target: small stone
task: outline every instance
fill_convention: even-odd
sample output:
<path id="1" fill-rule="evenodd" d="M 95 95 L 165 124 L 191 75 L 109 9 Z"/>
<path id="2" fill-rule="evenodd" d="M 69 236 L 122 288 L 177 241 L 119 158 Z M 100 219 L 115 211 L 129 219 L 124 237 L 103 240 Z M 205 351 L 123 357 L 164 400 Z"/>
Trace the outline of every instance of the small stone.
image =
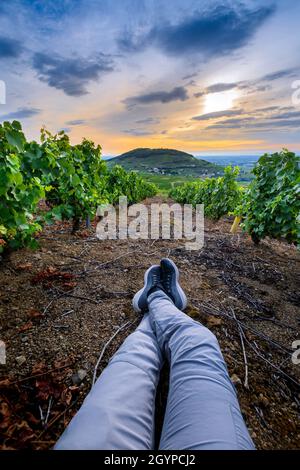
<path id="1" fill-rule="evenodd" d="M 21 340 L 24 344 L 25 343 L 28 341 L 28 336 L 25 336 L 21 338 Z"/>
<path id="2" fill-rule="evenodd" d="M 87 374 L 86 370 L 80 369 L 78 372 L 72 375 L 72 382 L 74 385 L 78 385 L 83 381 Z"/>
<path id="3" fill-rule="evenodd" d="M 234 385 L 241 385 L 242 383 L 241 379 L 235 374 L 234 373 L 231 377 L 231 381 L 232 381 Z"/>
<path id="4" fill-rule="evenodd" d="M 252 432 L 251 435 L 252 438 L 255 439 L 257 438 L 257 434 L 254 432 Z"/>
<path id="5" fill-rule="evenodd" d="M 85 376 L 86 378 L 87 372 L 87 371 L 83 369 L 79 369 L 77 373 L 79 378 L 81 381 L 84 380 Z"/>
<path id="6" fill-rule="evenodd" d="M 265 407 L 268 407 L 270 403 L 269 402 L 268 398 L 266 397 L 261 393 L 260 392 L 259 399 L 259 403 Z"/>
<path id="7" fill-rule="evenodd" d="M 21 356 L 17 356 L 16 359 L 17 364 L 20 365 L 24 364 L 26 361 L 26 357 L 22 355 Z"/>

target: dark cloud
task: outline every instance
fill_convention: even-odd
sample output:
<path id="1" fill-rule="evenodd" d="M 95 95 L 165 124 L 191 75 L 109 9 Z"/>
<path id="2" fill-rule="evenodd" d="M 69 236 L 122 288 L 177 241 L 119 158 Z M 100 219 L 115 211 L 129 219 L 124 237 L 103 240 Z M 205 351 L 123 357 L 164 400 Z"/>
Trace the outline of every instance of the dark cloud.
<path id="1" fill-rule="evenodd" d="M 286 107 L 281 107 L 280 110 L 283 111 L 292 111 L 296 109 L 292 106 L 284 106 Z"/>
<path id="2" fill-rule="evenodd" d="M 151 117 L 147 117 L 149 118 L 145 118 L 140 120 L 135 121 L 137 125 L 138 124 L 158 124 L 160 123 L 160 119 Z"/>
<path id="3" fill-rule="evenodd" d="M 81 119 L 77 119 L 75 120 L 71 120 L 66 122 L 66 125 L 70 126 L 74 126 L 81 125 L 87 122 L 85 121 L 87 120 Z"/>
<path id="4" fill-rule="evenodd" d="M 214 112 L 201 115 L 193 117 L 192 119 L 195 120 L 200 121 L 204 121 L 217 118 L 233 116 L 239 115 L 244 111 L 241 109 L 237 109 L 233 110 L 227 110 Z"/>
<path id="5" fill-rule="evenodd" d="M 36 108 L 19 108 L 17 111 L 9 113 L 6 114 L 1 116 L 0 118 L 2 121 L 6 120 L 23 119 L 32 117 L 41 113 L 41 110 Z"/>
<path id="6" fill-rule="evenodd" d="M 291 119 L 269 120 L 259 120 L 253 117 L 248 117 L 246 118 L 225 120 L 215 124 L 207 127 L 206 130 L 227 129 L 237 129 L 242 128 L 252 130 L 258 129 L 262 129 L 285 128 L 300 128 L 300 119 L 290 120 Z"/>
<path id="7" fill-rule="evenodd" d="M 130 129 L 126 130 L 123 130 L 123 133 L 138 137 L 141 136 L 146 136 L 151 135 L 154 133 L 149 131 L 141 129 Z"/>
<path id="8" fill-rule="evenodd" d="M 244 113 L 250 115 L 245 117 L 227 119 L 216 123 L 212 125 L 207 127 L 206 129 L 233 129 L 245 127 L 255 127 L 256 123 L 258 123 L 258 128 L 263 122 L 263 127 L 268 125 L 272 127 L 272 120 L 286 120 L 291 119 L 300 118 L 300 111 L 291 111 L 289 110 L 294 108 L 288 107 L 289 112 L 279 114 L 285 109 L 278 106 L 270 106 L 249 111 L 244 111 Z M 267 113 L 267 122 L 263 116 L 261 115 Z M 259 113 L 262 117 L 258 118 Z M 276 111 L 278 114 L 272 114 Z"/>
<path id="9" fill-rule="evenodd" d="M 23 47 L 20 41 L 14 39 L 8 38 L 1 36 L 0 39 L 0 58 L 15 58 L 19 57 L 22 53 L 23 51 Z"/>
<path id="10" fill-rule="evenodd" d="M 272 115 L 272 119 L 291 119 L 300 118 L 300 111 L 289 111 L 291 112 L 287 112 L 283 113 L 273 116 Z"/>
<path id="11" fill-rule="evenodd" d="M 222 55 L 238 49 L 247 44 L 249 40 L 260 26 L 273 14 L 275 7 L 271 6 L 261 7 L 255 10 L 249 10 L 242 6 L 238 9 L 230 6 L 225 7 L 220 5 L 213 9 L 202 13 L 196 12 L 176 25 L 167 24 L 155 27 L 148 33 L 142 36 L 135 36 L 127 32 L 119 41 L 119 44 L 122 49 L 128 51 L 139 51 L 148 46 L 154 46 L 158 47 L 166 53 L 171 55 L 195 53 L 199 53 L 209 57 Z"/>
<path id="12" fill-rule="evenodd" d="M 216 83 L 212 85 L 209 86 L 203 90 L 196 93 L 193 95 L 197 98 L 207 95 L 207 94 L 218 93 L 231 90 L 236 88 L 240 86 L 240 82 L 236 82 L 238 83 Z"/>
<path id="13" fill-rule="evenodd" d="M 229 119 L 222 121 L 210 126 L 206 127 L 206 129 L 235 129 L 243 127 L 250 122 L 255 120 L 255 118 L 254 117 L 250 117 L 242 118 L 244 117 L 240 118 L 237 118 Z"/>
<path id="14" fill-rule="evenodd" d="M 265 113 L 267 112 L 276 111 L 280 110 L 280 107 L 276 106 L 270 106 L 268 107 L 260 108 L 254 111 L 255 112 L 261 112 Z"/>
<path id="15" fill-rule="evenodd" d="M 293 120 L 287 119 L 288 120 L 283 119 L 282 120 L 274 121 L 258 122 L 253 125 L 254 128 L 281 128 L 285 127 L 292 128 L 300 128 L 300 119 Z"/>
<path id="16" fill-rule="evenodd" d="M 288 69 L 282 70 L 263 76 L 261 80 L 264 81 L 273 81 L 290 76 L 294 75 L 299 69 L 300 68 L 292 68 Z"/>
<path id="17" fill-rule="evenodd" d="M 205 91 L 201 91 L 196 93 L 193 95 L 197 98 L 199 98 L 205 95 L 206 94 Z"/>
<path id="18" fill-rule="evenodd" d="M 182 80 L 189 80 L 197 77 L 198 75 L 198 73 L 193 73 L 189 74 L 183 77 Z"/>
<path id="19" fill-rule="evenodd" d="M 187 90 L 183 87 L 176 87 L 170 91 L 157 91 L 135 96 L 127 98 L 123 101 L 129 109 L 137 105 L 146 105 L 151 104 L 157 102 L 163 103 L 167 103 L 175 101 L 184 101 L 188 99 L 188 95 Z"/>
<path id="20" fill-rule="evenodd" d="M 216 83 L 206 88 L 205 91 L 206 94 L 213 93 L 217 93 L 230 90 L 236 88 L 238 85 L 238 83 Z"/>
<path id="21" fill-rule="evenodd" d="M 70 96 L 81 96 L 87 94 L 86 86 L 91 81 L 97 81 L 104 73 L 114 71 L 113 63 L 110 57 L 100 54 L 93 59 L 77 58 L 65 58 L 58 56 L 42 53 L 35 53 L 33 60 L 33 67 L 37 72 L 40 80 L 47 83 L 49 86 L 61 90 L 66 94 Z"/>

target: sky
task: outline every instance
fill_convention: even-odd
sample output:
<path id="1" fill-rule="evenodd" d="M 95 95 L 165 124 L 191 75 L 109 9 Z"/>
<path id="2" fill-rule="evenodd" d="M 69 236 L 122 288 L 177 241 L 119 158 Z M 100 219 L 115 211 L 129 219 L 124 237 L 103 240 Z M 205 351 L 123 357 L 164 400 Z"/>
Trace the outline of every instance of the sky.
<path id="1" fill-rule="evenodd" d="M 293 0 L 91 0 L 12 0 L 8 2 L 0 1 L 0 89 L 6 88 L 6 104 L 0 99 L 0 121 L 17 119 L 21 121 L 27 138 L 39 140 L 39 130 L 43 125 L 55 133 L 63 129 L 69 134 L 72 142 L 77 143 L 84 137 L 91 139 L 102 146 L 104 155 L 117 155 L 137 147 L 173 148 L 200 155 L 237 154 L 246 155 L 277 151 L 284 147 L 296 152 L 300 152 L 300 100 L 293 99 L 294 87 L 300 87 L 300 36 L 299 32 L 300 2 Z"/>

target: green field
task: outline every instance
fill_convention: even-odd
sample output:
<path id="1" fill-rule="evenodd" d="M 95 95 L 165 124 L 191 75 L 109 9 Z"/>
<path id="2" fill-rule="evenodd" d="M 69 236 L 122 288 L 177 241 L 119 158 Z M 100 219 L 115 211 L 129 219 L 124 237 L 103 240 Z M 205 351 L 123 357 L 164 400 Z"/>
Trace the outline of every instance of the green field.
<path id="1" fill-rule="evenodd" d="M 142 177 L 146 180 L 155 184 L 159 189 L 159 194 L 166 196 L 170 191 L 172 189 L 179 185 L 189 182 L 195 181 L 199 179 L 192 176 L 178 176 L 174 175 L 170 176 L 166 175 L 144 173 L 140 173 Z M 245 187 L 249 185 L 250 181 L 239 181 L 240 186 Z"/>
<path id="2" fill-rule="evenodd" d="M 141 176 L 146 180 L 155 184 L 160 190 L 160 194 L 167 195 L 171 189 L 179 185 L 183 184 L 187 182 L 195 181 L 197 178 L 190 176 L 178 176 L 174 175 L 170 176 L 157 174 L 141 173 Z"/>

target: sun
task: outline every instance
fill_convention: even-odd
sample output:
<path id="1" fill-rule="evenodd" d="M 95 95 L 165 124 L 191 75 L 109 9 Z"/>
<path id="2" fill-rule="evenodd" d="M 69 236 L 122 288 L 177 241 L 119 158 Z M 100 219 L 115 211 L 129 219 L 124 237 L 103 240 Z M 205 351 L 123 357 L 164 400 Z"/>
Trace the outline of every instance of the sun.
<path id="1" fill-rule="evenodd" d="M 236 90 L 231 90 L 223 92 L 215 93 L 211 93 L 207 95 L 206 94 L 203 113 L 205 114 L 210 113 L 227 110 L 232 108 L 236 99 L 237 99 L 239 94 Z"/>

